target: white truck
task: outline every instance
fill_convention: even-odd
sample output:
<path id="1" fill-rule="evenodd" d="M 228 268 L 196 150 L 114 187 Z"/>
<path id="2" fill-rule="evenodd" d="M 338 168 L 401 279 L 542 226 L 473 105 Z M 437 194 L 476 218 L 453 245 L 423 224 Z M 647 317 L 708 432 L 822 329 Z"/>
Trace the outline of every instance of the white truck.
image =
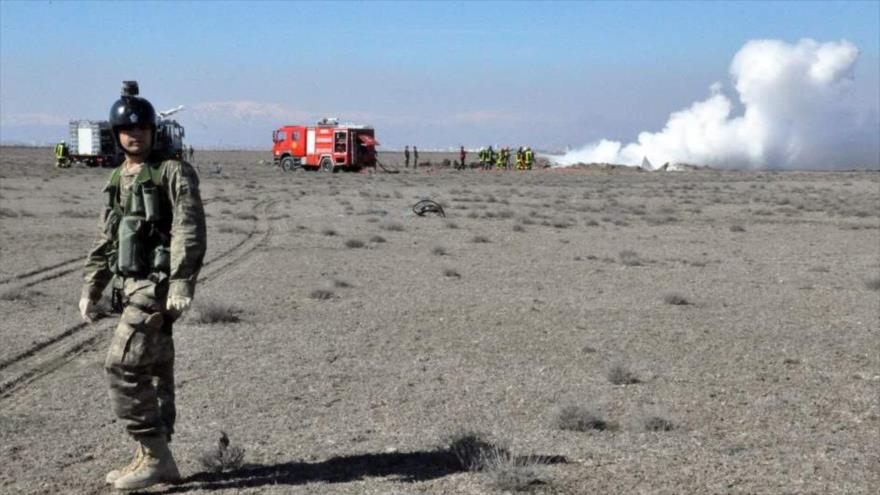
<path id="1" fill-rule="evenodd" d="M 72 120 L 69 124 L 69 159 L 73 162 L 77 162 L 91 167 L 98 166 L 115 167 L 121 160 L 121 155 L 117 149 L 108 121 L 80 120 Z"/>
<path id="2" fill-rule="evenodd" d="M 69 124 L 69 158 L 71 162 L 83 164 L 92 167 L 98 166 L 109 167 L 114 167 L 121 163 L 122 153 L 118 150 L 108 121 L 84 120 L 72 120 Z M 155 149 L 162 157 L 182 159 L 184 146 L 183 140 L 185 133 L 183 126 L 176 121 L 166 118 L 184 108 L 180 106 L 173 109 L 159 113 Z"/>

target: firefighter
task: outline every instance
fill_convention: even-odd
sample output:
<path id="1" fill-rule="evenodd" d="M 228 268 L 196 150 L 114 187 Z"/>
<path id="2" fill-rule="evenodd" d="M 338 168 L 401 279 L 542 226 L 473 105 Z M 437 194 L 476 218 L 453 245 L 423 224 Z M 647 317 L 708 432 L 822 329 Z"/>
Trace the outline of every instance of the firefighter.
<path id="1" fill-rule="evenodd" d="M 498 151 L 495 161 L 495 166 L 497 170 L 499 170 L 503 169 L 504 165 L 504 152 L 505 148 L 501 147 Z"/>
<path id="2" fill-rule="evenodd" d="M 518 170 L 522 170 L 525 168 L 524 165 L 524 158 L 523 147 L 519 146 L 516 153 L 516 169 Z"/>
<path id="3" fill-rule="evenodd" d="M 526 147 L 524 151 L 524 156 L 525 166 L 527 170 L 532 170 L 534 163 L 534 155 L 530 147 Z"/>
<path id="4" fill-rule="evenodd" d="M 419 165 L 419 157 L 418 150 L 416 146 L 413 146 L 413 169 L 417 169 Z"/>
<path id="5" fill-rule="evenodd" d="M 405 168 L 409 168 L 410 159 L 410 155 L 409 146 L 407 145 L 406 144 L 404 152 L 405 164 Z"/>
<path id="6" fill-rule="evenodd" d="M 485 147 L 481 147 L 478 152 L 478 156 L 480 169 L 484 169 L 485 168 L 486 158 L 486 151 L 487 151 Z"/>
<path id="7" fill-rule="evenodd" d="M 486 163 L 484 168 L 487 170 L 490 170 L 496 159 L 496 154 L 491 145 L 487 148 L 487 153 L 486 157 L 487 157 Z"/>
<path id="8" fill-rule="evenodd" d="M 465 170 L 466 168 L 466 153 L 465 149 L 462 144 L 462 146 L 460 146 L 460 170 Z"/>
<path id="9" fill-rule="evenodd" d="M 64 139 L 56 145 L 55 149 L 56 167 L 59 168 L 70 168 L 69 155 L 69 150 Z"/>
<path id="10" fill-rule="evenodd" d="M 105 201 L 102 230 L 86 259 L 83 288 L 79 306 L 82 319 L 94 322 L 94 309 L 104 290 L 113 281 L 113 305 L 122 310 L 105 362 L 113 410 L 137 445 L 133 459 L 127 466 L 109 472 L 104 480 L 119 490 L 134 490 L 181 479 L 169 445 L 174 430 L 175 410 L 173 322 L 190 306 L 206 249 L 205 217 L 196 173 L 187 162 L 157 156 L 153 151 L 156 135 L 156 113 L 150 102 L 137 96 L 137 91 L 128 86 L 111 108 L 109 121 L 114 139 L 125 156 L 123 163 L 112 172 L 104 193 Z"/>

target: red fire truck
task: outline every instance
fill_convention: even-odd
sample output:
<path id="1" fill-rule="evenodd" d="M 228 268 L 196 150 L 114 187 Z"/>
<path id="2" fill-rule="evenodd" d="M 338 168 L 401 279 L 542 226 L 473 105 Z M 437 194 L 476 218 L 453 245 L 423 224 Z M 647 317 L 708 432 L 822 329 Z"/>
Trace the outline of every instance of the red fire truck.
<path id="1" fill-rule="evenodd" d="M 375 140 L 373 127 L 345 124 L 341 125 L 334 119 L 324 119 L 313 126 L 287 125 L 273 131 L 273 162 L 287 172 L 299 169 L 318 170 L 329 172 L 344 170 L 356 171 L 364 167 L 376 167 L 376 147 L 379 143 Z"/>

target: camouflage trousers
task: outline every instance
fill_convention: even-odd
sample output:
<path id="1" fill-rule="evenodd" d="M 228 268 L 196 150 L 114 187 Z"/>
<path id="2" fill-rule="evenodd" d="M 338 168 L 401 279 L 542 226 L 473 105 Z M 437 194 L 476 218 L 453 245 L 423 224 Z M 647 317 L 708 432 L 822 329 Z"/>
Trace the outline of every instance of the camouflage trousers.
<path id="1" fill-rule="evenodd" d="M 170 441 L 176 419 L 174 373 L 174 347 L 172 335 L 173 316 L 164 309 L 167 295 L 167 280 L 157 283 L 147 279 L 124 279 L 123 288 L 127 301 L 116 329 L 105 362 L 105 367 L 109 380 L 110 398 L 114 412 L 125 425 L 127 432 L 136 438 L 148 436 L 165 435 Z"/>

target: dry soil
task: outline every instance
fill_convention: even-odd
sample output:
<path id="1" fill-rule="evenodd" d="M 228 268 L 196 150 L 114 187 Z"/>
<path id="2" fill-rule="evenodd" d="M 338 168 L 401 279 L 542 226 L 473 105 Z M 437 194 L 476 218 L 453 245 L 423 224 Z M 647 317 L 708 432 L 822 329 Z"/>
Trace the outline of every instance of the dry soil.
<path id="1" fill-rule="evenodd" d="M 642 172 L 597 168 L 519 172 L 456 171 L 432 166 L 403 170 L 400 154 L 382 154 L 382 162 L 401 173 L 285 173 L 267 164 L 268 152 L 195 152 L 208 216 L 209 250 L 193 310 L 175 326 L 179 419 L 173 448 L 185 479 L 182 484 L 157 490 L 175 493 L 479 494 L 500 492 L 498 473 L 461 470 L 442 449 L 450 436 L 471 429 L 520 456 L 554 456 L 555 464 L 539 465 L 528 489 L 538 493 L 871 493 L 880 483 L 878 394 L 880 390 L 880 174 L 869 172 Z M 109 493 L 103 474 L 127 462 L 134 447 L 109 409 L 102 361 L 116 318 L 81 324 L 77 311 L 83 259 L 95 235 L 107 169 L 54 169 L 51 149 L 0 148 L 0 315 L 0 493 Z M 244 466 L 219 474 L 206 473 L 199 456 L 215 447 L 222 429 L 245 453 Z M 559 429 L 560 410 L 580 405 L 612 427 L 584 432 Z M 226 306 L 240 321 L 206 324 L 198 317 L 213 305 Z M 447 217 L 414 215 L 412 205 L 425 197 L 442 204 Z M 436 163 L 456 155 L 421 153 L 421 160 Z M 628 374 L 638 383 L 616 384 L 610 379 Z"/>

